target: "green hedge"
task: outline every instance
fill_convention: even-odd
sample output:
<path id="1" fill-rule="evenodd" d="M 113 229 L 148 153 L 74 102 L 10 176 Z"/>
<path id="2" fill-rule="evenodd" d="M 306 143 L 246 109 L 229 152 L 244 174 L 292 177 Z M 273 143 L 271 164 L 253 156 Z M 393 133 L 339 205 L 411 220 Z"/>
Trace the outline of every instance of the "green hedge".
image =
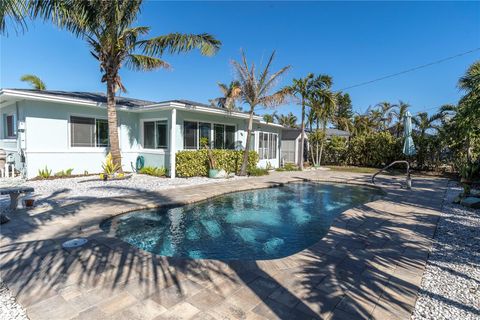
<path id="1" fill-rule="evenodd" d="M 178 177 L 208 176 L 208 161 L 207 150 L 203 149 L 204 150 L 180 151 L 176 153 L 176 173 Z M 222 169 L 229 173 L 238 173 L 242 164 L 243 156 L 243 151 L 214 149 L 212 152 L 215 158 L 218 169 Z M 250 171 L 256 168 L 259 158 L 258 154 L 254 151 L 250 151 L 247 171 Z"/>

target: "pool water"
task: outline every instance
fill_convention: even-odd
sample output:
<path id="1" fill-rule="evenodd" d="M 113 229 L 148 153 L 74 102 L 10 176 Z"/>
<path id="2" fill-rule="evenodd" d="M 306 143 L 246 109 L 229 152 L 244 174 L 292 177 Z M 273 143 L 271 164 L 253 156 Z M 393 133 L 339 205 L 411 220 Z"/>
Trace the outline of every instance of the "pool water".
<path id="1" fill-rule="evenodd" d="M 380 194 L 379 190 L 367 187 L 341 184 L 315 183 L 294 183 L 279 187 L 232 193 L 199 203 L 172 208 L 136 211 L 121 215 L 105 221 L 100 225 L 103 230 L 138 248 L 160 255 L 174 257 L 232 260 L 263 260 L 279 258 L 291 255 L 312 245 L 321 239 L 328 231 L 335 217 L 340 213 L 352 207 L 369 201 Z"/>

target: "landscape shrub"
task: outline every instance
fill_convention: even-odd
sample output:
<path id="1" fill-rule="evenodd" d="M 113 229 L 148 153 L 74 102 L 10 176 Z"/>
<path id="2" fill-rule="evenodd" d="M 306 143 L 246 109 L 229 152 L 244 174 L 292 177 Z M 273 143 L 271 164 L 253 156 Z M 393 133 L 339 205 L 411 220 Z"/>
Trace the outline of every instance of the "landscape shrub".
<path id="1" fill-rule="evenodd" d="M 267 175 L 269 174 L 269 170 L 265 168 L 259 168 L 255 167 L 248 170 L 248 175 L 251 176 L 262 176 Z"/>
<path id="2" fill-rule="evenodd" d="M 48 179 L 52 174 L 52 170 L 48 169 L 46 165 L 44 169 L 39 169 L 38 172 L 38 178 L 44 179 Z"/>
<path id="3" fill-rule="evenodd" d="M 276 171 L 298 171 L 300 170 L 298 166 L 295 164 L 290 162 L 286 162 L 283 167 L 276 169 Z"/>
<path id="4" fill-rule="evenodd" d="M 176 173 L 178 177 L 208 176 L 209 164 L 208 159 L 207 150 L 203 149 L 202 150 L 180 151 L 176 155 Z M 243 150 L 231 150 L 215 149 L 211 151 L 216 162 L 216 169 L 222 169 L 229 173 L 239 173 L 243 158 Z M 254 151 L 250 151 L 248 161 L 247 172 L 249 172 L 256 168 L 259 158 L 258 154 Z"/>
<path id="5" fill-rule="evenodd" d="M 55 177 L 67 177 L 71 176 L 74 169 L 72 168 L 68 168 L 70 169 L 62 170 L 60 171 L 55 173 Z"/>
<path id="6" fill-rule="evenodd" d="M 163 167 L 158 167 L 148 166 L 144 166 L 139 172 L 140 174 L 144 174 L 158 177 L 162 177 L 166 176 L 167 172 L 167 170 Z"/>

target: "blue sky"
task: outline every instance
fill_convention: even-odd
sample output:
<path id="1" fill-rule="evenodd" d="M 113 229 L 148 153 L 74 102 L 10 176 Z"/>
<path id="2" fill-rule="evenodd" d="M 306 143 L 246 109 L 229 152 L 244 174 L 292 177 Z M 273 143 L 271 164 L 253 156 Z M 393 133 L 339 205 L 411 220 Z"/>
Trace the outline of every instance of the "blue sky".
<path id="1" fill-rule="evenodd" d="M 151 26 L 151 36 L 172 32 L 200 33 L 209 32 L 224 42 L 220 51 L 215 57 L 203 57 L 198 52 L 162 57 L 172 65 L 174 69 L 149 72 L 133 72 L 125 69 L 121 73 L 123 81 L 128 90 L 127 96 L 158 101 L 172 99 L 187 99 L 204 102 L 219 95 L 216 82 L 228 82 L 234 77 L 230 61 L 239 58 L 241 48 L 245 49 L 249 58 L 257 63 L 265 62 L 272 50 L 277 52 L 274 70 L 290 64 L 292 68 L 278 86 L 289 84 L 292 78 L 302 77 L 309 72 L 332 75 L 336 90 L 480 47 L 480 2 L 348 2 L 302 2 L 149 2 L 145 3 L 137 24 Z M 106 87 L 101 83 L 98 63 L 90 54 L 86 43 L 67 32 L 45 23 L 37 22 L 30 24 L 29 30 L 20 36 L 11 31 L 9 37 L 2 37 L 0 43 L 0 88 L 26 88 L 26 84 L 19 81 L 20 76 L 26 73 L 36 74 L 46 82 L 48 89 L 104 92 Z M 455 84 L 469 65 L 480 58 L 480 51 L 417 71 L 368 85 L 346 90 L 350 93 L 355 111 L 364 112 L 368 106 L 383 101 L 395 102 L 401 99 L 411 104 L 413 112 L 425 111 L 433 112 L 436 107 L 446 103 L 455 103 L 461 95 Z M 278 108 L 280 113 L 292 111 L 298 115 L 298 107 L 291 105 Z"/>

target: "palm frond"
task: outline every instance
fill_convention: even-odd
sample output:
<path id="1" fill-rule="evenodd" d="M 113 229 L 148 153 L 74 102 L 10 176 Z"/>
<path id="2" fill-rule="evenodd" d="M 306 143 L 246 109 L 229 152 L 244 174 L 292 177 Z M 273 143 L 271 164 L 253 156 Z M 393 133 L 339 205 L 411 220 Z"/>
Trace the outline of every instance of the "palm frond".
<path id="1" fill-rule="evenodd" d="M 8 35 L 7 24 L 7 20 L 11 20 L 13 23 L 13 27 L 16 32 L 25 30 L 27 26 L 25 21 L 28 14 L 27 4 L 27 0 L 0 0 L 0 33 Z"/>
<path id="2" fill-rule="evenodd" d="M 186 52 L 196 49 L 199 49 L 202 55 L 210 56 L 215 54 L 219 49 L 221 45 L 220 41 L 216 39 L 211 35 L 206 33 L 200 34 L 190 34 L 173 33 L 161 36 L 147 40 L 139 41 L 138 43 L 139 47 L 143 49 L 143 52 L 147 54 L 160 56 L 167 52 L 171 54 Z"/>
<path id="3" fill-rule="evenodd" d="M 157 69 L 162 68 L 166 68 L 167 70 L 171 66 L 166 62 L 158 58 L 153 57 L 145 55 L 135 54 L 129 54 L 125 59 L 125 66 L 133 70 L 138 71 L 148 71 Z"/>
<path id="4" fill-rule="evenodd" d="M 32 87 L 33 88 L 37 90 L 44 90 L 46 89 L 46 85 L 45 84 L 38 76 L 30 74 L 25 74 L 27 75 L 23 75 L 20 79 L 22 81 L 29 83 Z"/>

